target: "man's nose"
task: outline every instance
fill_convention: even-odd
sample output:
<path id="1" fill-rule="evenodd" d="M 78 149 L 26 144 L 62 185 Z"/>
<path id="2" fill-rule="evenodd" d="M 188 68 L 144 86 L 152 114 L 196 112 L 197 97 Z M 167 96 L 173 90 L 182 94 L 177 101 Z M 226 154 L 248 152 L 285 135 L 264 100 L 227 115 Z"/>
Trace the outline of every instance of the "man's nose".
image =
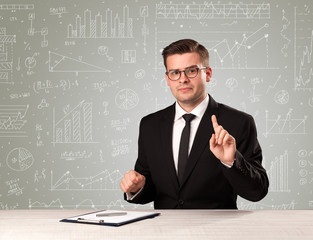
<path id="1" fill-rule="evenodd" d="M 181 75 L 179 81 L 183 83 L 184 82 L 188 82 L 189 80 L 189 78 L 187 77 L 185 72 L 183 71 L 182 70 Z"/>

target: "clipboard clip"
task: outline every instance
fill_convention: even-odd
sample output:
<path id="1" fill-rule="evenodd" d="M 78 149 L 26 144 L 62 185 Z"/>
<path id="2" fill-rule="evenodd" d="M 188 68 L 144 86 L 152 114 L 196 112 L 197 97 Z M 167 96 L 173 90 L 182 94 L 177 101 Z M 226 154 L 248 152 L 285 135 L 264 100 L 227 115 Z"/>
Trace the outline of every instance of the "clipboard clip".
<path id="1" fill-rule="evenodd" d="M 97 220 L 91 219 L 77 218 L 77 222 L 93 223 L 104 223 L 104 220 Z"/>

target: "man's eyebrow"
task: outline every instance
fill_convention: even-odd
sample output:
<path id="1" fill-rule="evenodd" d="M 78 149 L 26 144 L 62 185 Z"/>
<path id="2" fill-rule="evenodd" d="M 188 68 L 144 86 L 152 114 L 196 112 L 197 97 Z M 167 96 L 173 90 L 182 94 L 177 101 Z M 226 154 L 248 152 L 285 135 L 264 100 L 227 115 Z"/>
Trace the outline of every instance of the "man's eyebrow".
<path id="1" fill-rule="evenodd" d="M 198 65 L 192 65 L 187 67 L 184 69 L 184 70 L 188 68 L 194 67 L 198 67 Z M 175 71 L 180 70 L 178 68 L 176 69 L 170 69 L 167 71 Z"/>

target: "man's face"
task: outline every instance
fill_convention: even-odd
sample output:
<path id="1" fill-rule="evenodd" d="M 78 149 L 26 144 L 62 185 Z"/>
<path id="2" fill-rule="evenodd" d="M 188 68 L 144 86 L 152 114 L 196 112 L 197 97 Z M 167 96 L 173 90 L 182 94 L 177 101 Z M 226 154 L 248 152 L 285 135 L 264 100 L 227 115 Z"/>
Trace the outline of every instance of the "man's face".
<path id="1" fill-rule="evenodd" d="M 206 82 L 209 82 L 212 74 L 211 68 L 207 66 L 203 66 L 201 59 L 198 53 L 193 52 L 193 53 L 176 54 L 168 56 L 166 61 L 167 65 L 167 71 L 176 70 L 182 71 L 189 67 L 193 66 L 200 67 L 208 67 L 205 69 L 198 71 L 198 75 L 194 78 L 187 78 L 184 72 L 181 72 L 181 76 L 178 80 L 174 81 L 170 80 L 166 74 L 167 83 L 171 90 L 173 95 L 177 100 L 180 105 L 185 111 L 189 112 L 199 104 L 203 101 L 206 96 Z"/>

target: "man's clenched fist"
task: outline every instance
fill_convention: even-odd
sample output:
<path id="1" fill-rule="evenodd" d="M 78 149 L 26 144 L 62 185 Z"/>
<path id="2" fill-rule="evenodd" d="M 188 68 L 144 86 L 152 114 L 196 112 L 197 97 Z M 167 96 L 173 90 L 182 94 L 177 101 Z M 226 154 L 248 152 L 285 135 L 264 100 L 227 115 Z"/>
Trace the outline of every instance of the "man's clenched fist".
<path id="1" fill-rule="evenodd" d="M 135 193 L 139 191 L 145 184 L 145 177 L 137 172 L 133 170 L 130 170 L 130 171 L 124 174 L 124 176 L 121 181 L 120 186 L 123 192 L 128 193 Z"/>

